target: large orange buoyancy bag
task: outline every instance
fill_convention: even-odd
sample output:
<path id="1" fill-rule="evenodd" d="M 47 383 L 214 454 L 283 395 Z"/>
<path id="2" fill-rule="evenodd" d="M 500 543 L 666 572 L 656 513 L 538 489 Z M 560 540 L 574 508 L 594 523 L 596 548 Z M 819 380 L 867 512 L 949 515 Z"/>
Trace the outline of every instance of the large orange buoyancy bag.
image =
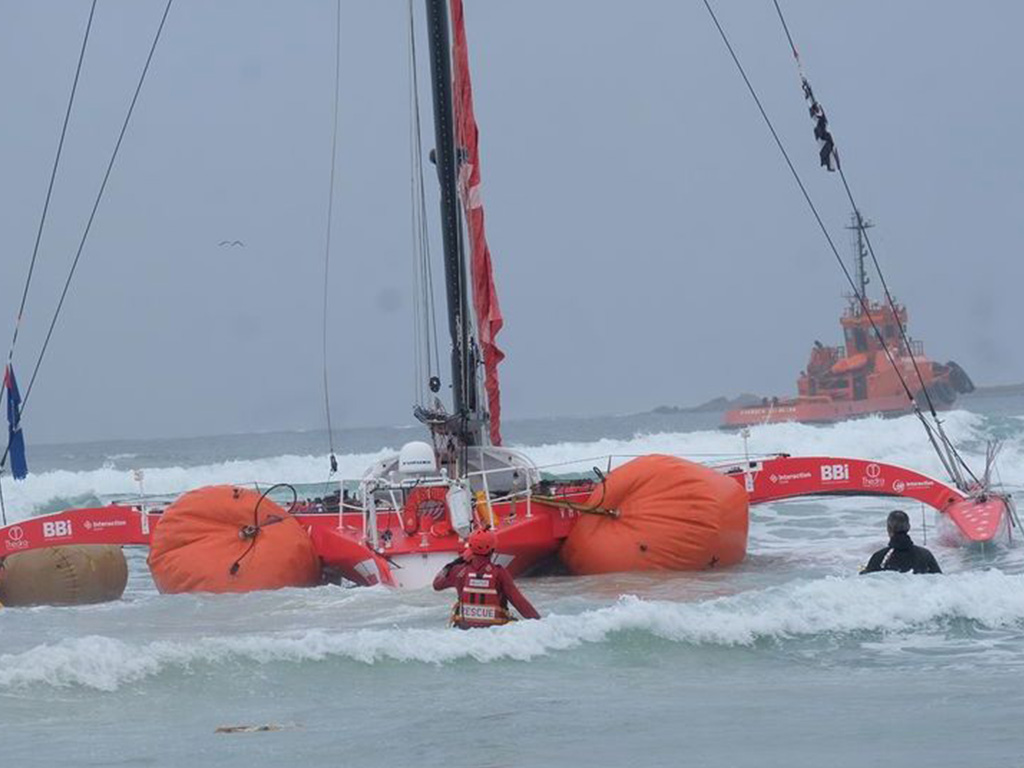
<path id="1" fill-rule="evenodd" d="M 128 575 L 127 563 L 121 547 L 116 545 L 68 545 L 28 551 L 7 556 L 0 565 L 0 604 L 11 606 L 46 605 L 76 605 L 112 601 L 120 598 L 126 586 Z"/>
<path id="2" fill-rule="evenodd" d="M 660 570 L 697 570 L 740 563 L 745 557 L 749 522 L 748 498 L 743 488 L 732 479 L 702 465 L 667 455 L 650 455 L 635 459 L 609 473 L 604 484 L 596 487 L 585 505 L 618 512 L 617 517 L 584 514 L 575 524 L 560 552 L 560 556 L 571 572 L 578 575 L 618 572 Z"/>
<path id="3" fill-rule="evenodd" d="M 309 536 L 296 519 L 271 500 L 254 491 L 225 485 L 201 488 L 184 494 L 166 509 L 154 530 L 148 563 L 158 589 L 164 593 L 201 592 L 240 592 L 317 585 L 320 580 L 320 562 Z"/>

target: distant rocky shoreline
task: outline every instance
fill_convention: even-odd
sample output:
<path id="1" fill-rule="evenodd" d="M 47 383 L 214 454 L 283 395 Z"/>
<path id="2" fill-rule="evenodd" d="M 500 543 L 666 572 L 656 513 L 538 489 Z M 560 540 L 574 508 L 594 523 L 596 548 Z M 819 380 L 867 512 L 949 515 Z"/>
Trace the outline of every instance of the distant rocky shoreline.
<path id="1" fill-rule="evenodd" d="M 720 413 L 736 408 L 747 407 L 762 404 L 763 397 L 749 393 L 743 393 L 733 398 L 728 398 L 724 396 L 717 397 L 695 406 L 660 405 L 652 409 L 650 413 L 659 414 Z M 971 394 L 960 396 L 966 399 L 992 397 L 1024 397 L 1024 382 L 1015 384 L 979 386 Z"/>
<path id="2" fill-rule="evenodd" d="M 982 386 L 978 386 L 971 394 L 964 396 L 969 398 L 978 397 L 1001 397 L 1024 396 L 1024 383 L 1016 383 L 1018 384 Z"/>
<path id="3" fill-rule="evenodd" d="M 748 393 L 743 393 L 734 398 L 729 398 L 721 396 L 698 405 L 689 407 L 679 406 L 662 405 L 652 409 L 651 413 L 662 414 L 703 413 L 711 413 L 724 412 L 733 408 L 749 406 L 762 403 L 762 397 Z"/>

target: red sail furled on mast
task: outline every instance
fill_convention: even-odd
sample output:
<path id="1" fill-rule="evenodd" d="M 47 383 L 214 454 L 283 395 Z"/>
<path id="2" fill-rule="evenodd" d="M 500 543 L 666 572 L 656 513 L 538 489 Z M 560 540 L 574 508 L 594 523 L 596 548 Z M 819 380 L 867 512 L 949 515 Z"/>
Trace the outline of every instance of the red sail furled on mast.
<path id="1" fill-rule="evenodd" d="M 474 308 L 477 319 L 479 342 L 483 357 L 490 423 L 490 437 L 494 445 L 501 445 L 500 424 L 500 392 L 497 367 L 505 355 L 496 344 L 496 337 L 503 325 L 503 320 L 494 283 L 492 262 L 485 234 L 484 213 L 480 188 L 481 180 L 478 143 L 478 128 L 474 114 L 462 0 L 451 0 L 453 36 L 453 50 L 454 110 L 458 145 L 465 153 L 459 169 L 459 190 L 467 222 L 470 245 L 470 267 Z"/>

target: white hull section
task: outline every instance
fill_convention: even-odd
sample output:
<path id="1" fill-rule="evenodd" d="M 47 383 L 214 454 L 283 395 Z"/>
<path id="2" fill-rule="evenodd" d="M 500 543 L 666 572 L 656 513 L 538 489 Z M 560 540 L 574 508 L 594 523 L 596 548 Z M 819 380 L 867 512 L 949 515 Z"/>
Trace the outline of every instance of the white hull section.
<path id="1" fill-rule="evenodd" d="M 454 560 L 457 554 L 453 552 L 410 553 L 389 558 L 392 564 L 391 571 L 395 586 L 404 589 L 420 589 L 431 585 L 435 576 L 444 566 Z"/>

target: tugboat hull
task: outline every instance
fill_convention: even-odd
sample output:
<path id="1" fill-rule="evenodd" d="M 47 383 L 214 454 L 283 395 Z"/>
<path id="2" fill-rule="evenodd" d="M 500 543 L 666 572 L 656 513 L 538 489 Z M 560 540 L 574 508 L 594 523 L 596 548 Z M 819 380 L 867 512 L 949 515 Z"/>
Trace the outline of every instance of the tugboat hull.
<path id="1" fill-rule="evenodd" d="M 739 428 L 773 423 L 796 422 L 815 424 L 823 424 L 876 415 L 891 417 L 906 415 L 912 412 L 907 398 L 903 396 L 890 396 L 857 401 L 835 401 L 828 398 L 801 398 L 763 405 L 732 409 L 724 415 L 722 428 Z M 946 404 L 935 403 L 938 409 L 942 409 Z"/>

